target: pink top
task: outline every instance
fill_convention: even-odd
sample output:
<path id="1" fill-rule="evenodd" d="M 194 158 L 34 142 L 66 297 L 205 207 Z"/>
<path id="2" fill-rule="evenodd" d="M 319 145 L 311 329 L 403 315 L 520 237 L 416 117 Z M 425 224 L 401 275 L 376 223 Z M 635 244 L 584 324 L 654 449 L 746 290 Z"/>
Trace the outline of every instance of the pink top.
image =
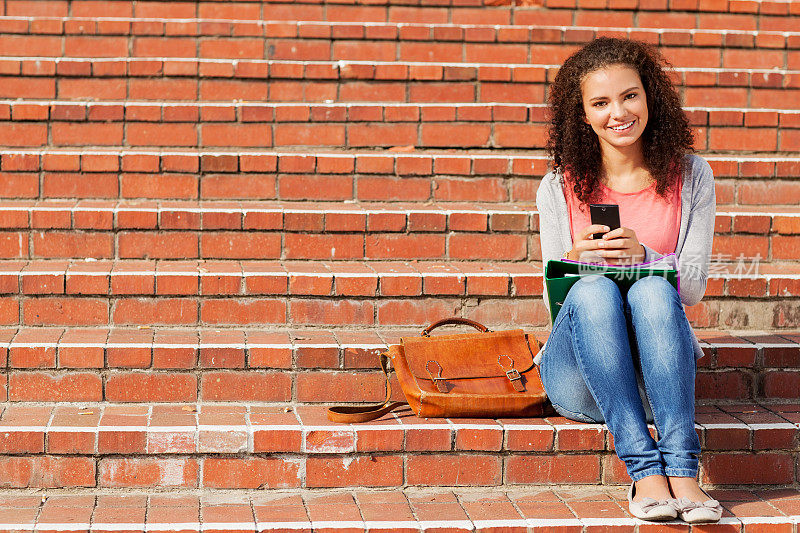
<path id="1" fill-rule="evenodd" d="M 675 253 L 680 225 L 681 209 L 681 194 L 682 184 L 678 185 L 666 199 L 656 194 L 655 183 L 649 187 L 640 191 L 629 193 L 614 191 L 601 183 L 603 194 L 597 203 L 619 204 L 621 226 L 633 229 L 640 243 L 644 244 L 661 254 Z M 581 204 L 571 187 L 568 179 L 564 185 L 565 196 L 569 212 L 571 234 L 574 242 L 580 231 L 591 224 L 588 205 Z"/>

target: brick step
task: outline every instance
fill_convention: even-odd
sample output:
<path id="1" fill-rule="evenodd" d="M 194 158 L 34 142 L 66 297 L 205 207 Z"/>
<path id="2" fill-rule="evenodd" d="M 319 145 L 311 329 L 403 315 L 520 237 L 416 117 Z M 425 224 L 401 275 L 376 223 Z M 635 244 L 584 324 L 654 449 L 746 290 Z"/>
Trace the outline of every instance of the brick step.
<path id="1" fill-rule="evenodd" d="M 540 178 L 548 171 L 548 157 L 540 151 L 523 152 L 471 150 L 467 152 L 415 151 L 410 149 L 379 151 L 307 150 L 302 152 L 269 150 L 156 150 L 105 147 L 100 149 L 65 150 L 33 149 L 0 150 L 0 198 L 101 198 L 202 200 L 241 199 L 257 200 L 412 201 L 503 203 L 508 202 L 534 202 Z M 721 205 L 737 205 L 740 210 L 752 206 L 797 206 L 800 202 L 800 157 L 785 155 L 756 156 L 701 153 L 709 162 L 715 174 L 717 202 Z"/>
<path id="2" fill-rule="evenodd" d="M 42 295 L 11 295 L 0 299 L 0 324 L 35 326 L 149 326 L 154 325 L 185 326 L 206 325 L 211 327 L 284 325 L 297 326 L 317 325 L 339 327 L 360 327 L 406 325 L 426 325 L 442 317 L 455 315 L 491 323 L 510 323 L 528 327 L 545 327 L 549 322 L 549 314 L 539 296 L 463 295 L 464 279 L 447 284 L 433 285 L 440 294 L 384 296 L 317 296 L 274 294 L 211 294 L 197 297 L 195 288 L 187 289 L 181 284 L 196 285 L 197 279 L 192 271 L 188 281 L 179 276 L 170 289 L 191 294 L 158 294 L 154 296 L 122 294 L 98 295 L 90 292 L 105 289 L 109 282 L 104 272 L 100 279 L 101 289 L 89 289 L 90 294 Z M 697 328 L 717 327 L 727 329 L 800 327 L 797 274 L 767 280 L 762 273 L 766 268 L 757 261 L 744 259 L 740 262 L 714 265 L 715 270 L 721 267 L 736 275 L 743 270 L 745 278 L 725 281 L 712 278 L 705 301 L 686 309 L 690 322 Z M 144 283 L 152 291 L 154 276 L 145 275 L 141 280 L 129 275 L 130 288 Z M 482 292 L 496 291 L 499 284 L 507 291 L 505 278 L 494 284 L 484 278 Z M 411 293 L 419 291 L 419 278 L 412 278 Z M 216 291 L 242 290 L 223 286 Z M 95 276 L 86 276 L 92 284 L 98 283 Z M 225 279 L 218 277 L 214 280 L 221 286 Z M 352 283 L 359 290 L 363 290 L 360 283 Z M 407 290 L 402 284 L 396 291 Z M 327 285 L 331 278 L 321 280 Z"/>
<path id="3" fill-rule="evenodd" d="M 613 454 L 613 443 L 605 425 L 573 423 L 561 417 L 514 420 L 420 420 L 408 410 L 362 426 L 334 425 L 326 420 L 323 408 L 313 406 L 279 407 L 240 405 L 146 405 L 34 406 L 20 404 L 7 407 L 0 423 L 4 433 L 0 443 L 4 453 L 23 457 L 6 458 L 6 463 L 30 464 L 34 470 L 52 462 L 54 475 L 71 462 L 74 471 L 96 471 L 100 488 L 175 486 L 179 488 L 297 488 L 365 486 L 487 486 L 552 483 L 600 483 L 613 484 L 629 482 L 622 465 Z M 796 485 L 794 467 L 798 434 L 797 404 L 734 404 L 698 407 L 697 421 L 703 449 L 701 481 L 710 485 Z M 257 486 L 240 485 L 251 468 L 261 479 Z M 47 488 L 32 483 L 19 486 L 10 475 L 3 486 Z M 95 475 L 87 476 L 75 486 L 95 487 Z M 169 479 L 169 466 L 184 474 Z M 731 469 L 731 465 L 749 466 L 747 473 Z M 266 460 L 256 454 L 282 454 Z M 569 472 L 560 470 L 572 462 L 576 463 Z M 57 457 L 64 454 L 98 457 Z M 152 457 L 168 454 L 174 457 L 167 459 Z M 214 456 L 238 454 L 238 458 Z"/>
<path id="4" fill-rule="evenodd" d="M 58 406 L 19 404 L 6 407 L 0 420 L 0 448 L 5 456 L 0 461 L 0 480 L 5 488 L 89 488 L 259 489 L 375 487 L 512 487 L 548 484 L 593 484 L 616 485 L 630 482 L 622 462 L 615 456 L 613 439 L 605 425 L 576 423 L 559 416 L 531 419 L 417 419 L 408 408 L 364 425 L 331 424 L 320 406 L 260 406 L 245 404 L 108 405 Z M 796 466 L 800 416 L 797 404 L 740 403 L 698 406 L 696 425 L 702 447 L 700 480 L 705 486 L 743 488 L 751 486 L 798 487 Z"/>
<path id="5" fill-rule="evenodd" d="M 385 397 L 384 378 L 376 355 L 404 337 L 419 336 L 422 326 L 412 329 L 406 324 L 389 329 L 384 326 L 370 329 L 314 326 L 303 329 L 179 328 L 12 328 L 0 330 L 0 353 L 5 369 L 0 375 L 0 401 L 21 402 L 249 402 L 379 402 Z M 731 333 L 709 330 L 695 330 L 706 355 L 698 361 L 696 396 L 702 404 L 723 400 L 796 401 L 800 378 L 800 333 L 789 331 Z M 513 324 L 483 321 L 494 330 L 519 328 Z M 547 330 L 533 328 L 529 333 L 546 342 Z M 403 400 L 402 392 L 393 377 L 393 399 Z M 427 324 L 446 315 L 431 316 Z"/>
<path id="6" fill-rule="evenodd" d="M 252 203 L 127 202 L 46 200 L 35 203 L 0 201 L 0 257 L 7 259 L 200 259 L 381 261 L 392 260 L 452 260 L 541 261 L 538 237 L 538 215 L 533 207 L 514 204 L 481 205 L 467 204 L 408 204 Z M 794 261 L 800 240 L 800 212 L 795 208 L 766 207 L 749 211 L 735 206 L 718 206 L 713 253 L 717 263 L 757 258 L 758 262 Z M 791 273 L 779 266 L 776 274 Z"/>
<path id="7" fill-rule="evenodd" d="M 6 75 L 0 85 L 0 98 L 15 98 L 116 100 L 133 99 L 138 100 L 229 101 L 234 100 L 280 102 L 374 101 L 413 102 L 504 102 L 543 103 L 547 79 L 551 82 L 560 65 L 541 64 L 440 63 L 401 61 L 325 61 L 167 58 L 79 58 L 17 57 L 0 59 L 0 72 Z M 772 108 L 777 103 L 794 109 L 800 75 L 797 70 L 775 69 L 755 69 L 749 64 L 745 69 L 715 68 L 675 68 L 671 74 L 687 106 L 706 106 Z"/>
<path id="8" fill-rule="evenodd" d="M 184 259 L 201 258 L 224 259 L 441 259 L 538 259 L 537 252 L 526 245 L 529 236 L 538 233 L 539 222 L 535 204 L 503 203 L 485 204 L 464 202 L 374 203 L 248 201 L 50 200 L 0 200 L 0 225 L 7 243 L 0 251 L 2 258 L 67 258 L 78 257 L 136 259 Z M 717 205 L 715 253 L 748 257 L 760 256 L 761 260 L 792 260 L 800 213 L 797 207 Z M 460 233 L 483 240 L 477 250 L 467 250 Z M 729 236 L 745 236 L 751 249 L 742 249 L 731 242 Z M 413 247 L 424 242 L 438 246 L 425 252 Z M 514 250 L 498 251 L 494 242 L 514 245 Z M 225 238 L 234 238 L 236 242 L 222 243 Z M 748 235 L 769 236 L 757 238 Z"/>
<path id="9" fill-rule="evenodd" d="M 0 496 L 4 508 L 0 515 L 0 527 L 21 532 L 35 531 L 71 532 L 77 529 L 104 531 L 134 530 L 199 532 L 204 531 L 334 531 L 361 532 L 506 531 L 510 533 L 524 533 L 528 531 L 560 531 L 574 533 L 600 527 L 624 531 L 689 531 L 690 526 L 677 521 L 658 526 L 640 521 L 627 514 L 626 488 L 574 485 L 502 490 L 495 488 L 377 490 L 373 489 L 300 491 L 296 489 L 270 493 L 222 494 L 209 490 L 185 494 L 133 491 L 119 492 L 99 489 L 51 491 L 43 497 L 18 491 L 3 491 Z M 726 510 L 718 526 L 702 526 L 702 530 L 793 532 L 800 519 L 797 507 L 800 502 L 800 491 L 794 488 L 773 489 L 713 490 L 710 495 L 719 500 Z"/>
<path id="10" fill-rule="evenodd" d="M 549 322 L 549 315 L 540 297 L 453 294 L 464 284 L 439 285 L 445 294 L 416 296 L 351 296 L 345 297 L 262 294 L 219 294 L 213 295 L 159 294 L 155 296 L 115 294 L 109 295 L 12 295 L 0 299 L 0 324 L 35 326 L 147 326 L 156 325 L 188 327 L 202 325 L 211 327 L 287 325 L 292 328 L 311 325 L 327 327 L 359 327 L 410 325 L 425 325 L 444 317 L 457 315 L 489 323 L 509 323 L 527 327 L 545 327 Z M 694 327 L 731 329 L 754 328 L 780 329 L 800 327 L 798 284 L 795 273 L 792 279 L 777 278 L 768 281 L 762 277 L 729 280 L 724 286 L 721 280 L 711 280 L 709 293 L 729 292 L 726 296 L 709 296 L 700 304 L 687 308 L 687 315 Z M 759 268 L 758 260 L 744 261 L 723 268 L 748 272 Z M 142 281 L 132 278 L 131 285 L 153 283 L 146 277 Z M 182 275 L 172 287 L 184 283 Z M 196 278 L 186 283 L 193 286 Z M 109 283 L 103 277 L 101 284 Z"/>
<path id="11" fill-rule="evenodd" d="M 257 59 L 254 38 L 273 39 L 299 38 L 357 41 L 435 41 L 439 42 L 557 44 L 571 45 L 587 42 L 599 36 L 617 35 L 639 40 L 661 47 L 685 47 L 781 50 L 793 50 L 800 47 L 800 31 L 796 28 L 773 30 L 721 25 L 695 29 L 691 24 L 666 28 L 655 15 L 649 16 L 638 13 L 643 25 L 634 20 L 619 20 L 617 25 L 606 24 L 616 16 L 596 12 L 594 17 L 578 16 L 583 22 L 561 22 L 561 17 L 548 18 L 545 11 L 538 10 L 539 17 L 526 23 L 492 22 L 485 18 L 459 22 L 436 20 L 402 20 L 378 21 L 292 18 L 288 19 L 278 17 L 259 20 L 206 17 L 184 17 L 177 19 L 168 17 L 50 16 L 0 16 L 0 36 L 46 36 L 31 40 L 37 47 L 20 47 L 21 40 L 1 39 L 4 56 L 39 55 L 43 57 L 112 57 L 115 50 L 127 50 L 119 45 L 121 37 L 133 37 L 133 57 L 189 57 L 226 58 L 220 51 L 230 52 L 231 47 L 201 39 L 208 37 L 218 38 L 219 43 L 239 43 L 243 45 L 235 58 Z M 108 37 L 108 49 L 89 49 L 94 37 Z M 484 9 L 473 13 L 492 16 L 493 9 Z M 187 45 L 194 41 L 199 47 L 199 51 Z M 63 47 L 56 47 L 57 39 L 62 39 Z M 524 62 L 491 60 L 497 63 Z M 743 63 L 741 68 L 752 68 L 751 64 Z M 81 51 L 93 52 L 82 56 Z"/>
<path id="12" fill-rule="evenodd" d="M 601 35 L 614 35 L 642 40 L 658 46 L 671 63 L 682 67 L 782 68 L 800 64 L 800 32 L 795 28 L 791 31 L 742 30 L 729 27 L 722 29 L 683 29 L 687 26 L 664 31 L 664 26 L 639 27 L 631 20 L 610 28 L 597 20 L 584 24 L 560 24 L 543 17 L 529 25 L 508 25 L 488 24 L 484 21 L 463 24 L 428 21 L 424 23 L 296 20 L 286 21 L 219 20 L 206 18 L 160 19 L 69 17 L 2 17 L 0 21 L 0 51 L 5 56 L 82 57 L 185 57 L 296 60 L 380 60 L 527 63 L 533 58 L 557 65 L 581 45 Z M 704 52 L 702 47 L 720 51 L 721 59 Z"/>
<path id="13" fill-rule="evenodd" d="M 444 228 L 444 214 L 409 215 L 413 225 L 410 231 L 398 227 L 407 215 L 398 213 L 396 226 L 390 225 L 391 216 L 373 217 L 386 222 L 385 226 L 345 233 L 321 228 L 322 218 L 307 214 L 287 218 L 288 223 L 268 223 L 243 230 L 220 227 L 200 230 L 184 229 L 171 230 L 121 229 L 117 231 L 97 231 L 93 229 L 66 230 L 61 228 L 0 231 L 0 257 L 7 259 L 131 259 L 276 260 L 385 261 L 408 260 L 485 261 L 541 261 L 539 235 L 518 224 L 524 224 L 528 216 L 508 215 L 494 220 L 508 220 L 508 226 L 500 225 L 489 231 L 459 220 L 460 230 Z M 777 231 L 770 232 L 771 217 L 764 215 L 737 218 L 731 231 L 731 216 L 720 215 L 712 251 L 715 263 L 738 261 L 755 262 L 751 267 L 759 273 L 758 264 L 775 261 L 796 261 L 799 243 L 798 216 L 774 218 Z M 485 214 L 472 213 L 473 218 L 485 226 Z M 181 218 L 174 219 L 176 226 L 186 228 L 196 216 L 183 226 Z M 348 222 L 352 215 L 343 215 L 338 220 Z M 337 220 L 336 213 L 331 213 L 327 220 Z M 293 228 L 287 232 L 280 226 Z"/>
<path id="14" fill-rule="evenodd" d="M 422 148 L 517 148 L 544 149 L 547 139 L 546 104 L 420 104 L 346 103 L 326 104 L 284 103 L 158 103 L 139 101 L 84 102 L 22 100 L 0 101 L 0 121 L 4 121 L 7 133 L 0 136 L 0 147 L 67 147 L 91 145 L 120 145 L 134 147 L 311 147 L 353 148 L 411 146 Z M 800 110 L 705 107 L 685 107 L 695 133 L 695 149 L 717 152 L 800 152 Z"/>
<path id="15" fill-rule="evenodd" d="M 258 298 L 267 295 L 355 297 L 443 296 L 481 296 L 518 297 L 542 295 L 542 262 L 465 262 L 369 261 L 365 262 L 277 261 L 106 260 L 92 261 L 66 260 L 0 261 L 0 295 L 81 295 L 218 296 L 222 295 Z M 796 261 L 771 263 L 761 262 L 749 264 L 743 256 L 740 261 L 715 259 L 710 270 L 706 297 L 761 298 L 797 295 L 800 283 L 800 265 Z"/>
<path id="16" fill-rule="evenodd" d="M 275 20 L 301 20 L 423 22 L 478 24 L 536 24 L 544 20 L 566 25 L 592 23 L 616 26 L 687 27 L 709 28 L 730 27 L 753 30 L 758 28 L 782 31 L 797 29 L 793 19 L 800 11 L 790 2 L 780 0 L 745 2 L 726 0 L 715 2 L 699 2 L 695 0 L 611 0 L 607 2 L 548 0 L 536 0 L 520 7 L 509 0 L 470 1 L 386 0 L 373 1 L 319 0 L 308 2 L 245 0 L 229 6 L 225 2 L 207 1 L 174 3 L 148 2 L 137 3 L 131 0 L 107 2 L 101 7 L 81 0 L 58 0 L 49 2 L 44 6 L 33 0 L 9 0 L 0 12 L 8 16 L 53 16 L 167 18 L 184 19 L 198 17 L 220 19 Z"/>
<path id="17" fill-rule="evenodd" d="M 126 230 L 273 230 L 341 233 L 422 232 L 457 232 L 462 231 L 529 232 L 538 228 L 538 214 L 534 204 L 518 203 L 419 202 L 325 202 L 138 200 L 0 200 L 0 229 L 90 229 L 114 231 Z M 800 212 L 797 207 L 717 204 L 716 209 L 717 233 L 795 234 L 794 223 Z"/>

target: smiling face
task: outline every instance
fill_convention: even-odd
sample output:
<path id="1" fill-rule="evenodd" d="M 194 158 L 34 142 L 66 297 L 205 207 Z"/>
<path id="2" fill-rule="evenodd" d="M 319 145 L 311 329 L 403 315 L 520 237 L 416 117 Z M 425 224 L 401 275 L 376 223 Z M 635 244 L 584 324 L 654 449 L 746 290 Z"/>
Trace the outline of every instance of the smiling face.
<path id="1" fill-rule="evenodd" d="M 648 119 L 647 101 L 642 82 L 636 69 L 626 65 L 616 64 L 594 71 L 586 75 L 582 81 L 582 98 L 585 120 L 597 135 L 604 150 L 611 147 L 622 149 L 641 145 L 641 136 L 645 129 Z"/>

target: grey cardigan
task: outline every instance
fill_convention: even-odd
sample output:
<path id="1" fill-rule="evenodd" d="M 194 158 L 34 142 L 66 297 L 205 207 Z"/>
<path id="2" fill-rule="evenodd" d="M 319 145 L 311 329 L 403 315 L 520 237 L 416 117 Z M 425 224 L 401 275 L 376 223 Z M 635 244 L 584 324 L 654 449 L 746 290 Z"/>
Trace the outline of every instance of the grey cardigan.
<path id="1" fill-rule="evenodd" d="M 677 257 L 680 276 L 680 297 L 683 304 L 689 306 L 699 303 L 705 292 L 714 232 L 716 208 L 714 178 L 710 166 L 703 158 L 690 154 L 685 156 L 685 171 L 681 197 L 681 220 L 675 253 Z M 563 174 L 551 171 L 542 180 L 538 189 L 536 203 L 539 216 L 540 238 L 543 264 L 552 259 L 558 259 L 572 247 L 568 209 L 563 189 Z M 661 260 L 663 255 L 643 244 L 645 251 L 645 262 Z M 698 359 L 704 354 L 697 340 L 693 335 L 695 355 Z M 545 286 L 544 303 L 549 305 Z"/>

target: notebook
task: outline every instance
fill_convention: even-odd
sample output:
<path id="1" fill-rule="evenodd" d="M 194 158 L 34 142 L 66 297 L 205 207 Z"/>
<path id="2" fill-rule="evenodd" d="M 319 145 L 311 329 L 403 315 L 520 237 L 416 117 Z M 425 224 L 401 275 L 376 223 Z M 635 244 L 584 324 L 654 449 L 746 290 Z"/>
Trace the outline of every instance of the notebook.
<path id="1" fill-rule="evenodd" d="M 552 325 L 571 287 L 582 277 L 588 275 L 602 275 L 615 281 L 624 295 L 635 282 L 645 276 L 658 276 L 663 277 L 674 287 L 679 291 L 679 272 L 676 254 L 669 254 L 651 262 L 627 266 L 622 266 L 580 262 L 566 259 L 560 260 L 548 260 L 545 269 L 544 278 L 549 305 Z"/>

